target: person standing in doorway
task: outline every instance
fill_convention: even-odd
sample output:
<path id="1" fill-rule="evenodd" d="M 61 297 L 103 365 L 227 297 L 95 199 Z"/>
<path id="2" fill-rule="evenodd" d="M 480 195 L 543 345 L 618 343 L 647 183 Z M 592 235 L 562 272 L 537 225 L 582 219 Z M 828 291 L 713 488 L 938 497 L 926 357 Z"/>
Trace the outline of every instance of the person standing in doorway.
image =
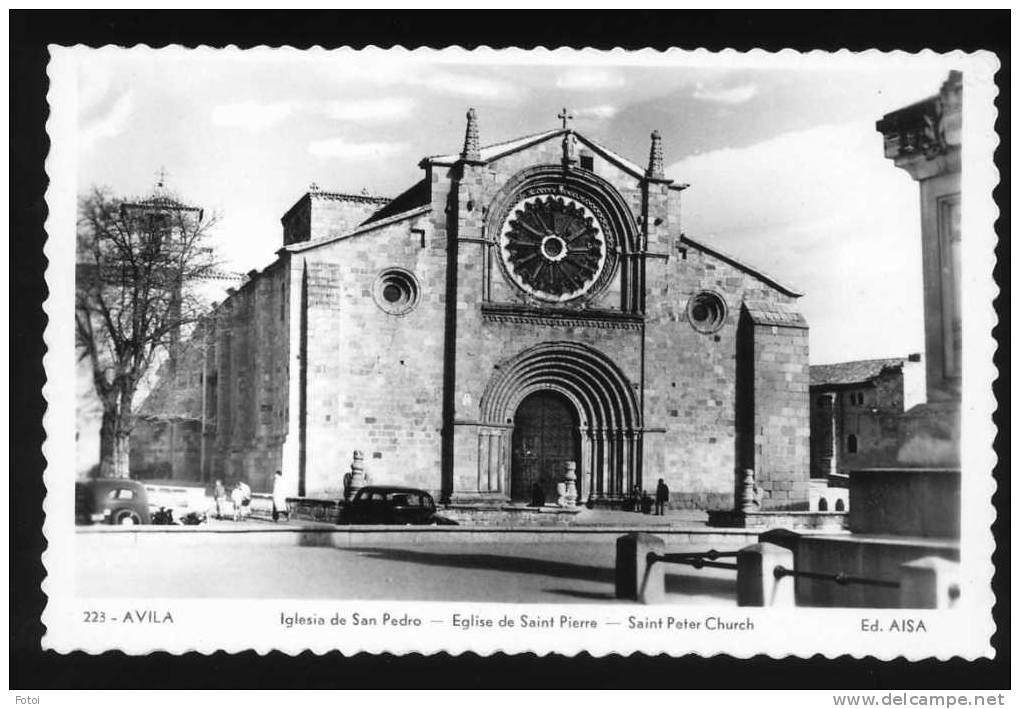
<path id="1" fill-rule="evenodd" d="M 663 516 L 665 505 L 669 499 L 669 489 L 662 478 L 659 478 L 656 490 L 655 501 L 655 514 L 658 516 Z"/>
<path id="2" fill-rule="evenodd" d="M 274 522 L 278 521 L 280 514 L 286 515 L 289 522 L 289 511 L 287 507 L 282 471 L 277 470 L 274 476 L 272 492 L 272 518 Z"/>

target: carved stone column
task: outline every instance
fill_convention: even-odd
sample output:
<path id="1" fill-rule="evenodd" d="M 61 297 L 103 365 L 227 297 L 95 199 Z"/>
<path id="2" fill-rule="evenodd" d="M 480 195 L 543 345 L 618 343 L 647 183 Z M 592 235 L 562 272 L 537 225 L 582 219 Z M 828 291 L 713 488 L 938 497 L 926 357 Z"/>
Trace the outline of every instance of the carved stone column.
<path id="1" fill-rule="evenodd" d="M 480 492 L 484 489 L 483 486 L 487 477 L 486 472 L 486 466 L 488 462 L 487 451 L 487 441 L 488 437 L 486 431 L 479 431 L 478 436 L 477 467 L 477 473 L 476 490 Z"/>
<path id="2" fill-rule="evenodd" d="M 593 469 L 595 477 L 595 484 L 593 487 L 593 492 L 598 499 L 604 498 L 607 473 L 607 461 L 604 431 L 601 429 L 597 429 L 592 432 L 594 449 L 593 464 Z"/>
<path id="3" fill-rule="evenodd" d="M 486 489 L 489 491 L 495 491 L 498 485 L 497 481 L 498 477 L 500 453 L 500 436 L 499 431 L 488 431 L 488 466 L 487 485 Z"/>
<path id="4" fill-rule="evenodd" d="M 631 466 L 632 462 L 633 434 L 631 431 L 621 432 L 621 445 L 622 453 L 621 457 L 620 492 L 625 499 L 628 496 L 632 488 L 632 470 Z"/>

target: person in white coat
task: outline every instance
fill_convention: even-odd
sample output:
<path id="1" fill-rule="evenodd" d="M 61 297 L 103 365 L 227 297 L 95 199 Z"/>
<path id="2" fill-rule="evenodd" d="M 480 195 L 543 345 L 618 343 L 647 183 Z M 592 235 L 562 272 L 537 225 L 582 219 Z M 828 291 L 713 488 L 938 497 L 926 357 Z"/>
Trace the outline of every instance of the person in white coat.
<path id="1" fill-rule="evenodd" d="M 241 520 L 242 512 L 242 506 L 244 494 L 242 489 L 238 483 L 231 490 L 230 497 L 232 502 L 233 510 L 233 519 L 235 522 Z"/>
<path id="2" fill-rule="evenodd" d="M 287 506 L 282 471 L 277 470 L 274 476 L 272 492 L 272 500 L 273 506 L 272 517 L 274 522 L 278 521 L 280 514 L 286 515 L 289 522 L 289 512 Z"/>

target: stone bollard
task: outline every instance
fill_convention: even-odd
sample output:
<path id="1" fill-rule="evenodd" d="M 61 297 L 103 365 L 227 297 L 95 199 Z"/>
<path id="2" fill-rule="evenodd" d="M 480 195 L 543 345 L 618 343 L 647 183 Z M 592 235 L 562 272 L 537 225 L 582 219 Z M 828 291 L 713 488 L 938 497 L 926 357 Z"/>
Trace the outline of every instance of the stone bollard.
<path id="1" fill-rule="evenodd" d="M 560 501 L 560 505 L 566 507 L 573 507 L 577 504 L 576 471 L 575 473 L 576 464 L 573 460 L 565 462 L 565 469 L 564 490 L 563 495 Z"/>
<path id="2" fill-rule="evenodd" d="M 795 605 L 794 579 L 791 575 L 777 580 L 774 574 L 776 567 L 781 566 L 790 570 L 794 570 L 794 553 L 790 550 L 768 542 L 750 545 L 740 550 L 737 556 L 737 606 L 768 606 L 791 607 Z"/>
<path id="3" fill-rule="evenodd" d="M 345 500 L 351 500 L 361 488 L 365 486 L 367 480 L 365 472 L 364 455 L 362 451 L 354 449 L 349 480 L 345 486 Z"/>
<path id="4" fill-rule="evenodd" d="M 960 563 L 938 557 L 928 556 L 900 565 L 900 608 L 917 608 L 948 609 L 956 606 L 960 595 Z"/>
<path id="5" fill-rule="evenodd" d="M 665 543 L 661 538 L 645 533 L 629 533 L 618 538 L 616 544 L 615 590 L 617 598 L 635 600 L 648 604 L 657 604 L 665 602 L 665 564 L 659 561 L 649 564 L 649 554 L 663 554 L 665 550 Z"/>

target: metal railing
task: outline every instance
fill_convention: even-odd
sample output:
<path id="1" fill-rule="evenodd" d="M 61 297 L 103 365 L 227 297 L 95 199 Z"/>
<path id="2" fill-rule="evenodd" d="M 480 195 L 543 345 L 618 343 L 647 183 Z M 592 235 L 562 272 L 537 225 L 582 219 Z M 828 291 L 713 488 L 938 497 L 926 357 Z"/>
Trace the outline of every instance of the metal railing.
<path id="1" fill-rule="evenodd" d="M 786 568 L 782 566 L 776 566 L 773 571 L 773 575 L 777 580 L 787 577 L 832 581 L 840 585 L 858 584 L 889 588 L 900 588 L 901 584 L 899 581 L 891 581 L 853 576 L 841 572 L 837 573 L 828 573 L 801 571 Z"/>
<path id="2" fill-rule="evenodd" d="M 671 553 L 661 554 L 654 552 L 649 552 L 647 556 L 647 563 L 650 565 L 656 562 L 661 562 L 688 565 L 696 569 L 706 568 L 716 568 L 732 570 L 737 570 L 737 563 L 716 562 L 716 559 L 727 557 L 737 557 L 738 551 L 722 552 L 712 549 L 704 552 Z"/>

